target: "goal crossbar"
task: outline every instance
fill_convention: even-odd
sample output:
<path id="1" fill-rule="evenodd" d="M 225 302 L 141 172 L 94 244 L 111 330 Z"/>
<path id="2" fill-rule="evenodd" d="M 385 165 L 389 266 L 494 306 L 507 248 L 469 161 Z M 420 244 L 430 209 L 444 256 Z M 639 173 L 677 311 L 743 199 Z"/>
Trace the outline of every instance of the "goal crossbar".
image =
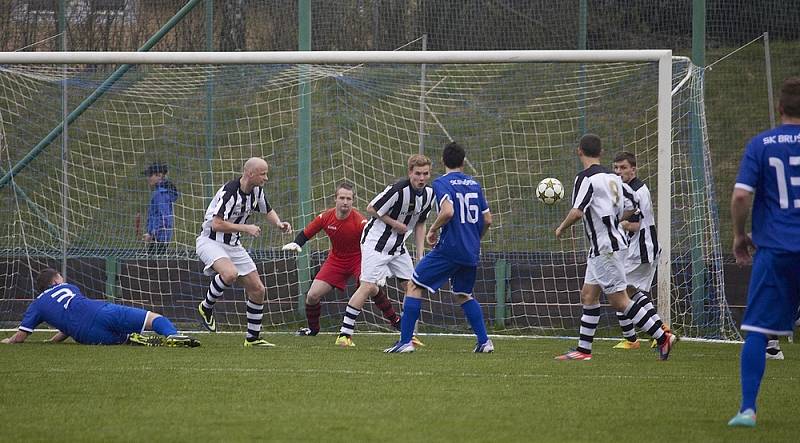
<path id="1" fill-rule="evenodd" d="M 54 52 L 50 51 L 34 52 L 0 52 L 0 64 L 209 64 L 352 64 L 371 63 L 416 64 L 430 63 L 443 64 L 521 63 L 534 62 L 626 62 L 671 60 L 672 50 L 498 50 L 494 51 L 266 51 L 240 52 L 108 52 L 74 51 Z"/>

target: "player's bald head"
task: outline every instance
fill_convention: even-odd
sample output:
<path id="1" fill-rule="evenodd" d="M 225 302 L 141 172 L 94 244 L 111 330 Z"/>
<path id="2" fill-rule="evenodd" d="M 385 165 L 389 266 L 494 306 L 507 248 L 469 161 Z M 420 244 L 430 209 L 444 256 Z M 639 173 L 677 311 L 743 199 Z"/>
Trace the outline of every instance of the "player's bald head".
<path id="1" fill-rule="evenodd" d="M 256 157 L 252 157 L 247 160 L 244 164 L 243 168 L 243 172 L 246 173 L 265 168 L 269 167 L 268 166 L 267 162 L 261 158 Z"/>

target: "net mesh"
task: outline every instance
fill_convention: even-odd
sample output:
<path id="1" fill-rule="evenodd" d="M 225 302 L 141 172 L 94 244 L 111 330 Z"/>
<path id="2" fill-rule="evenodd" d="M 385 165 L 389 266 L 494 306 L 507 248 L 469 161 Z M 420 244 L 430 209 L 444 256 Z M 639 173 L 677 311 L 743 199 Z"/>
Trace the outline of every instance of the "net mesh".
<path id="1" fill-rule="evenodd" d="M 66 267 L 67 277 L 90 295 L 166 314 L 189 329 L 197 324 L 196 310 L 210 283 L 195 255 L 194 243 L 210 198 L 223 183 L 237 177 L 247 157 L 264 157 L 272 166 L 266 190 L 272 208 L 297 228 L 331 205 L 335 184 L 343 179 L 355 184 L 359 209 L 388 184 L 405 175 L 405 159 L 421 149 L 434 160 L 434 173 L 441 173 L 439 150 L 452 136 L 468 148 L 467 172 L 481 181 L 496 220 L 485 241 L 475 292 L 490 326 L 509 333 L 574 334 L 580 314 L 579 290 L 585 266 L 585 237 L 578 227 L 562 242 L 551 234 L 568 209 L 565 203 L 547 206 L 535 201 L 535 186 L 543 177 L 558 177 L 568 188 L 580 167 L 574 155 L 575 142 L 587 129 L 602 136 L 608 155 L 625 149 L 638 155 L 640 176 L 657 195 L 657 65 L 650 63 L 531 63 L 476 65 L 339 65 L 135 66 L 67 128 L 68 142 L 63 150 L 60 137 L 32 161 L 0 194 L 4 205 L 15 209 L 0 238 L 6 275 L 0 300 L 0 322 L 16 322 L 32 296 L 33 276 L 45 266 Z M 672 86 L 690 77 L 673 95 L 672 196 L 672 328 L 693 337 L 736 338 L 722 285 L 721 259 L 711 178 L 702 86 L 702 72 L 685 61 L 675 61 Z M 0 162 L 5 173 L 62 121 L 62 85 L 66 84 L 70 110 L 99 86 L 109 70 L 96 66 L 8 66 L 0 68 Z M 307 244 L 303 257 L 280 252 L 280 246 L 294 238 L 265 227 L 261 237 L 245 241 L 267 289 L 265 327 L 287 331 L 305 323 L 299 296 L 326 257 L 329 242 L 322 234 Z M 142 240 L 151 192 L 142 171 L 153 162 L 165 164 L 180 196 L 174 203 L 174 238 L 164 251 L 149 251 Z M 424 304 L 421 327 L 431 331 L 466 332 L 467 324 L 445 288 Z M 300 109 L 305 99 L 311 104 L 310 202 L 301 205 L 298 181 Z M 242 330 L 246 322 L 243 291 L 229 289 L 215 311 L 222 329 Z M 337 331 L 352 287 L 325 297 L 322 310 L 323 330 Z M 360 329 L 388 329 L 377 308 L 368 305 Z M 601 321 L 601 333 L 616 334 L 615 316 L 608 310 Z M 396 306 L 402 298 L 398 282 L 390 280 L 389 294 Z M 405 45 L 420 50 L 418 41 Z"/>

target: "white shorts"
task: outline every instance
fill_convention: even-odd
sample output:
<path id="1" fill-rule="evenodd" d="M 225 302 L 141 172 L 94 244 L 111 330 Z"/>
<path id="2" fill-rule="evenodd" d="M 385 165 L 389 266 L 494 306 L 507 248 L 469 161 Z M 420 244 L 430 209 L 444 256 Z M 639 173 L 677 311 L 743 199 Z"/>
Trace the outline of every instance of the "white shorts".
<path id="1" fill-rule="evenodd" d="M 365 282 L 377 284 L 388 277 L 395 277 L 401 279 L 410 280 L 412 276 L 414 269 L 411 257 L 407 252 L 399 255 L 390 255 L 381 253 L 369 247 L 362 247 L 361 250 L 362 255 L 361 260 L 361 271 L 360 280 Z"/>
<path id="2" fill-rule="evenodd" d="M 633 287 L 640 291 L 647 292 L 649 293 L 652 288 L 653 281 L 657 268 L 658 262 L 641 263 L 634 261 L 626 261 L 625 264 L 626 278 L 628 285 Z"/>
<path id="3" fill-rule="evenodd" d="M 613 253 L 604 253 L 598 256 L 588 258 L 584 283 L 600 286 L 603 293 L 607 294 L 611 294 L 625 290 L 627 286 L 623 258 L 627 251 L 617 251 Z"/>
<path id="4" fill-rule="evenodd" d="M 216 241 L 204 236 L 199 236 L 196 240 L 196 252 L 199 258 L 205 265 L 203 271 L 205 275 L 211 276 L 217 273 L 212 269 L 213 263 L 222 258 L 226 258 L 230 259 L 237 269 L 239 276 L 243 276 L 248 274 L 257 270 L 255 263 L 245 249 L 240 245 L 232 246 Z"/>

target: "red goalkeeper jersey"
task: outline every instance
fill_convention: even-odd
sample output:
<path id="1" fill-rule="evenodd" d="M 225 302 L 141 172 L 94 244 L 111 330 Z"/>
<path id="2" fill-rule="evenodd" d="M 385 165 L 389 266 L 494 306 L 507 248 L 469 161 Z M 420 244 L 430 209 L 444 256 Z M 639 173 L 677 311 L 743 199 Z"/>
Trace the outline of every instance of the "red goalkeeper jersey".
<path id="1" fill-rule="evenodd" d="M 364 216 L 353 208 L 347 218 L 340 220 L 336 217 L 336 211 L 334 207 L 323 212 L 304 228 L 303 232 L 306 238 L 310 239 L 320 231 L 324 229 L 332 244 L 330 255 L 339 258 L 349 258 L 355 256 L 360 255 L 360 238 L 363 229 L 367 221 Z"/>

